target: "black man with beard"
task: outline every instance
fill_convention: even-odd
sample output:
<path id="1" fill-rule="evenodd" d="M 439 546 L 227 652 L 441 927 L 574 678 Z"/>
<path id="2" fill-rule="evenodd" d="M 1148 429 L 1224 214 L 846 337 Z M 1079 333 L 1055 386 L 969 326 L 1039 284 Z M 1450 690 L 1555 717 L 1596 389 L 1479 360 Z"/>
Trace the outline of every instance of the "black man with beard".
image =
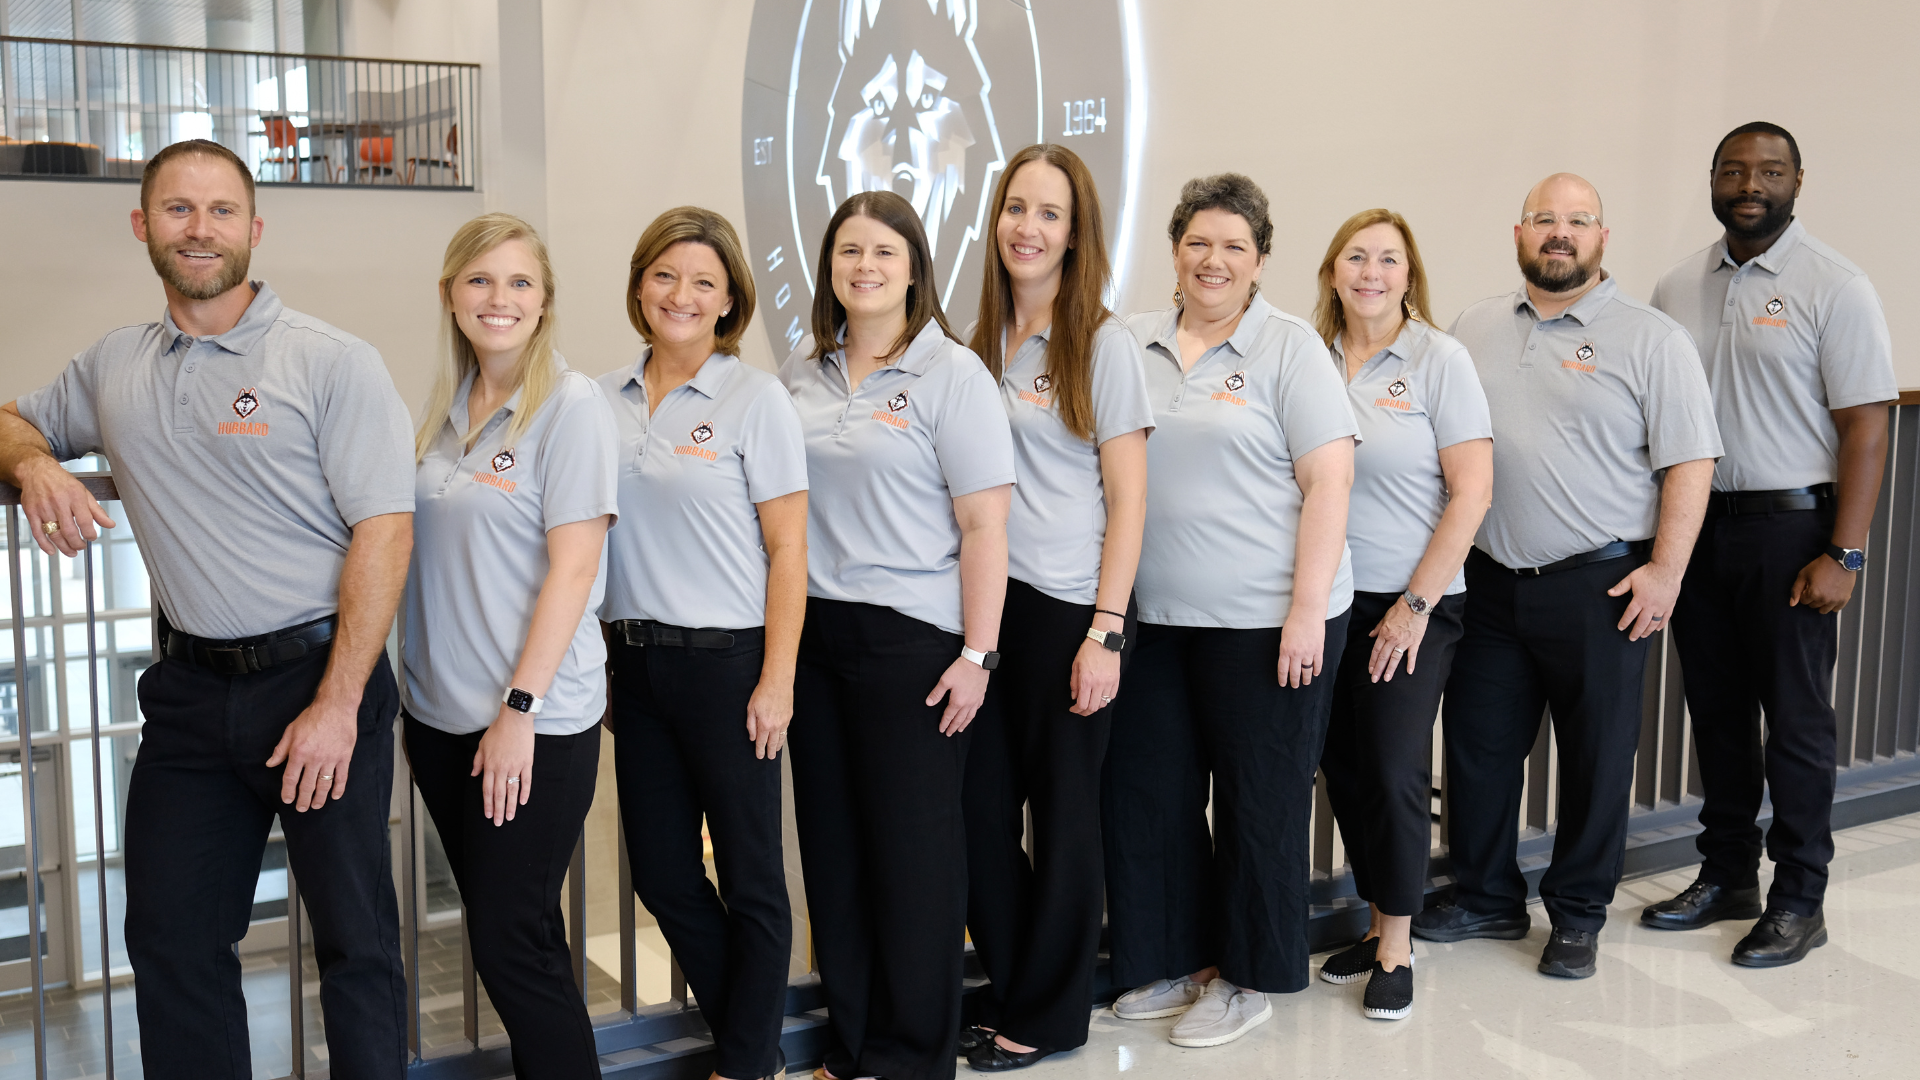
<path id="1" fill-rule="evenodd" d="M 1443 702 L 1450 852 L 1457 885 L 1451 902 L 1413 916 L 1412 933 L 1427 940 L 1520 939 L 1528 934 L 1527 885 L 1515 860 L 1524 765 L 1549 707 L 1559 752 L 1559 802 L 1551 865 L 1538 885 L 1552 929 L 1537 968 L 1545 975 L 1583 979 L 1596 973 L 1597 939 L 1622 871 L 1634 762 L 1641 729 L 1643 673 L 1653 636 L 1673 610 L 1721 450 L 1708 387 L 1692 340 L 1678 322 L 1623 294 L 1601 267 L 1608 234 L 1598 193 L 1578 176 L 1556 173 L 1531 189 L 1513 234 L 1524 287 L 1468 307 L 1450 331 L 1471 353 L 1494 419 L 1493 501 L 1467 559 L 1464 628 Z"/>
<path id="2" fill-rule="evenodd" d="M 1878 296 L 1863 271 L 1808 233 L 1793 213 L 1803 177 L 1798 142 L 1780 126 L 1758 121 L 1734 129 L 1718 144 L 1710 175 L 1711 204 L 1724 236 L 1666 272 L 1653 294 L 1653 304 L 1688 328 L 1702 354 L 1727 452 L 1715 470 L 1708 512 L 1675 609 L 1675 625 L 1704 794 L 1698 849 L 1705 860 L 1695 884 L 1642 912 L 1647 926 L 1684 931 L 1725 919 L 1759 919 L 1734 950 L 1733 963 L 1756 968 L 1791 964 L 1827 940 L 1821 904 L 1834 848 L 1830 822 L 1838 743 L 1831 699 L 1839 610 L 1848 603 L 1866 559 L 1865 547 L 1887 453 L 1888 406 L 1897 396 L 1888 327 Z M 1774 815 L 1764 841 L 1776 871 L 1763 909 L 1758 883 L 1763 788 L 1771 793 Z"/>

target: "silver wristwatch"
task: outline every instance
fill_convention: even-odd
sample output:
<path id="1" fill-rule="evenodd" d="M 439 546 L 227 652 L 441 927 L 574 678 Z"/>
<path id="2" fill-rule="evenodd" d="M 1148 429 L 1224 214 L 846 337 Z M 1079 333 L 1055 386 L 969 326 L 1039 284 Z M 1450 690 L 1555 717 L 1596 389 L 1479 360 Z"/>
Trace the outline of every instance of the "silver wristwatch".
<path id="1" fill-rule="evenodd" d="M 1417 616 L 1424 616 L 1429 614 L 1433 608 L 1431 602 L 1425 598 L 1413 593 L 1409 590 L 1403 593 L 1403 597 L 1411 612 Z"/>

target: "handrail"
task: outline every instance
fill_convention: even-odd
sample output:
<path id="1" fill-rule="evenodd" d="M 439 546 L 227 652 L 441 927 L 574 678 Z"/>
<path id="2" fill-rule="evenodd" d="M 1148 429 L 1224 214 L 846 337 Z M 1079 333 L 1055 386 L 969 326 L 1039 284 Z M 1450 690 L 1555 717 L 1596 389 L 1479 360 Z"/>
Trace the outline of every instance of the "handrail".
<path id="1" fill-rule="evenodd" d="M 482 66 L 476 63 L 448 61 L 435 61 L 327 54 L 275 52 L 192 46 L 160 45 L 62 38 L 53 39 L 7 35 L 0 37 L 0 41 L 67 46 L 177 50 L 213 54 L 269 57 L 276 58 L 397 64 L 431 64 L 436 66 L 470 68 L 477 71 Z"/>

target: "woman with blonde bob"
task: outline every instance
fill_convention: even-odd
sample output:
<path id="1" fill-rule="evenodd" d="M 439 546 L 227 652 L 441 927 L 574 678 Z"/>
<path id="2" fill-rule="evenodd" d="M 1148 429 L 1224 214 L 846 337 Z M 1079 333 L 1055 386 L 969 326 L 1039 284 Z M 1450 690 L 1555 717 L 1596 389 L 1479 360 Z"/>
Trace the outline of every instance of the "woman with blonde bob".
<path id="1" fill-rule="evenodd" d="M 791 940 L 791 918 L 783 863 L 780 753 L 792 712 L 794 674 L 806 599 L 807 462 L 798 414 L 780 381 L 736 356 L 756 303 L 751 270 L 732 225 L 711 210 L 680 206 L 661 215 L 643 232 L 632 255 L 627 296 L 628 318 L 646 344 L 636 362 L 599 378 L 619 423 L 619 511 L 629 524 L 610 533 L 606 600 L 616 772 L 634 885 L 685 972 L 715 1038 L 717 1080 L 772 1077 L 784 1067 L 779 1047 Z M 703 862 L 702 821 L 710 832 L 720 891 L 709 883 Z"/>
<path id="2" fill-rule="evenodd" d="M 997 212 L 971 347 L 996 377 L 1013 436 L 1017 479 L 1007 528 L 1009 564 L 1002 643 L 1006 655 L 975 726 L 965 785 L 969 880 L 969 928 L 991 982 L 978 994 L 979 1026 L 961 1035 L 972 1068 L 985 1072 L 1021 1068 L 1087 1042 L 1092 977 L 1103 917 L 1100 780 L 1133 619 L 1131 596 L 1145 513 L 1147 437 L 1153 425 L 1140 345 L 1101 300 L 1111 280 L 1100 204 L 1092 176 L 1077 154 L 1059 145 L 1034 145 L 1013 155 L 993 197 Z M 1033 831 L 1032 857 L 1022 848 L 1029 808 Z"/>
<path id="3" fill-rule="evenodd" d="M 569 368 L 553 347 L 555 283 L 545 246 L 530 225 L 507 214 L 487 214 L 462 225 L 448 246 L 440 280 L 442 362 L 417 434 L 415 546 L 404 601 L 404 742 L 415 781 L 441 838 L 466 911 L 475 967 L 511 1040 L 516 1077 L 564 1080 L 600 1076 L 591 1024 L 574 981 L 558 895 L 594 792 L 605 698 L 605 647 L 596 618 L 604 582 L 604 539 L 617 511 L 615 476 L 618 435 L 606 399 L 594 381 Z"/>
<path id="4" fill-rule="evenodd" d="M 1465 582 L 1461 568 L 1492 495 L 1492 434 L 1488 407 L 1472 360 L 1460 342 L 1432 327 L 1426 277 L 1411 229 L 1399 213 L 1375 208 L 1353 215 L 1338 229 L 1320 265 L 1315 325 L 1343 382 L 1361 433 L 1347 523 L 1355 592 L 1321 765 L 1360 896 L 1370 903 L 1371 925 L 1363 941 L 1324 962 L 1321 979 L 1338 984 L 1368 978 L 1362 1010 L 1373 1019 L 1404 1019 L 1413 1006 L 1410 918 L 1422 909 L 1430 846 L 1431 730 L 1463 626 Z"/>

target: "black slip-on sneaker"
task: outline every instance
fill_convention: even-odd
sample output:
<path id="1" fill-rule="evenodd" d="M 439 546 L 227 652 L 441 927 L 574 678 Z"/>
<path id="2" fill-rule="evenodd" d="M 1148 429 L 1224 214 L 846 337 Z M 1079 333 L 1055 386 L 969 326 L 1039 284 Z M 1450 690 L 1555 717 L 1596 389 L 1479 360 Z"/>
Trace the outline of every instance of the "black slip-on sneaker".
<path id="1" fill-rule="evenodd" d="M 1320 969 L 1319 976 L 1324 981 L 1335 984 L 1345 984 L 1364 978 L 1373 970 L 1379 938 L 1367 938 L 1344 950 L 1330 955 Z"/>
<path id="2" fill-rule="evenodd" d="M 1387 971 L 1377 962 L 1373 964 L 1363 999 L 1363 1014 L 1369 1018 L 1391 1020 L 1404 1019 L 1412 1011 L 1414 991 L 1412 962 Z"/>

